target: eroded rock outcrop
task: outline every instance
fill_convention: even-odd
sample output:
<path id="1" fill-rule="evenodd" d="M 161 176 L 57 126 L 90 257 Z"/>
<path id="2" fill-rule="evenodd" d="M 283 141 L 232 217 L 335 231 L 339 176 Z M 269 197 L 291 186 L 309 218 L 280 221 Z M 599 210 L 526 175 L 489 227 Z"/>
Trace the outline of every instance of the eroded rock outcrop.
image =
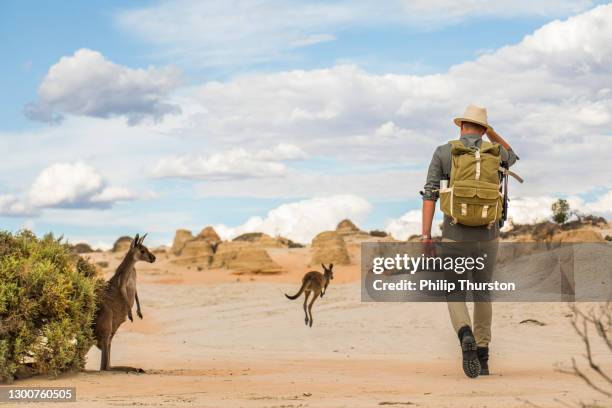
<path id="1" fill-rule="evenodd" d="M 221 268 L 230 269 L 237 273 L 270 274 L 274 274 L 283 272 L 282 268 L 275 262 L 274 262 L 265 249 L 261 245 L 248 242 L 234 241 L 232 242 L 222 242 L 218 247 L 212 259 L 211 268 Z"/>
<path id="2" fill-rule="evenodd" d="M 174 255 L 179 256 L 184 247 L 186 243 L 195 238 L 190 230 L 180 229 L 176 231 L 172 246 L 171 251 Z"/>
<path id="3" fill-rule="evenodd" d="M 333 263 L 336 265 L 343 265 L 350 264 L 350 258 L 344 241 L 341 235 L 334 231 L 324 231 L 315 236 L 312 242 L 312 256 L 310 264 L 313 265 L 317 265 L 321 263 Z"/>
<path id="4" fill-rule="evenodd" d="M 216 231 L 212 226 L 207 226 L 198 234 L 197 238 L 200 238 L 209 242 L 214 246 L 221 242 L 222 240 Z"/>
<path id="5" fill-rule="evenodd" d="M 115 252 L 127 252 L 129 249 L 133 238 L 128 236 L 123 236 L 119 238 L 118 238 L 113 245 L 112 251 Z"/>

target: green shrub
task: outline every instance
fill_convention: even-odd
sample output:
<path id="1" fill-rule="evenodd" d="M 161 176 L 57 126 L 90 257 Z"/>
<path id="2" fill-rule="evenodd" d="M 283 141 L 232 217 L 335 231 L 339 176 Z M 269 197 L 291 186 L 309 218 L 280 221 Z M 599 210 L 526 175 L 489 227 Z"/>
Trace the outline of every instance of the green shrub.
<path id="1" fill-rule="evenodd" d="M 69 246 L 49 234 L 40 239 L 27 230 L 14 234 L 0 230 L 0 382 L 11 382 L 14 378 L 35 374 L 46 374 L 54 376 L 63 371 L 80 369 L 84 366 L 86 354 L 94 342 L 91 326 L 96 307 L 95 296 L 101 282 L 96 276 L 95 266 L 70 251 Z"/>
<path id="2" fill-rule="evenodd" d="M 552 204 L 551 208 L 553 215 L 553 220 L 558 224 L 563 224 L 569 219 L 570 215 L 570 208 L 569 204 L 566 200 L 562 199 L 558 199 L 555 203 Z"/>

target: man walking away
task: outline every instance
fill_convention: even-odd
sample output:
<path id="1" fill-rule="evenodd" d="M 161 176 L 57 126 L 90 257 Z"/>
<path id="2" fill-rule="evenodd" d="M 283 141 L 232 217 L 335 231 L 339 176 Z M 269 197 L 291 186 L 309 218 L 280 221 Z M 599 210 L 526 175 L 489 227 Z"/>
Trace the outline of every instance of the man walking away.
<path id="1" fill-rule="evenodd" d="M 500 195 L 493 192 L 499 189 L 498 165 L 505 161 L 509 167 L 514 164 L 518 158 L 510 146 L 487 122 L 487 109 L 470 104 L 462 117 L 454 119 L 454 123 L 461 128 L 459 139 L 437 147 L 433 155 L 429 168 L 423 194 L 422 219 L 422 241 L 426 248 L 432 247 L 431 229 L 437 200 L 441 198 L 441 209 L 444 213 L 442 232 L 443 242 L 471 242 L 470 247 L 475 246 L 479 252 L 485 251 L 489 260 L 486 273 L 490 276 L 494 265 L 498 242 L 500 222 L 503 203 Z M 470 318 L 465 300 L 457 300 L 447 296 L 448 308 L 453 327 L 459 338 L 462 351 L 464 373 L 471 378 L 489 374 L 488 360 L 491 335 L 492 307 L 488 297 L 474 303 L 473 325 Z M 478 192 L 476 199 L 465 200 L 460 192 L 467 188 L 476 188 Z M 492 143 L 481 140 L 485 133 Z M 475 256 L 474 252 L 462 256 Z"/>

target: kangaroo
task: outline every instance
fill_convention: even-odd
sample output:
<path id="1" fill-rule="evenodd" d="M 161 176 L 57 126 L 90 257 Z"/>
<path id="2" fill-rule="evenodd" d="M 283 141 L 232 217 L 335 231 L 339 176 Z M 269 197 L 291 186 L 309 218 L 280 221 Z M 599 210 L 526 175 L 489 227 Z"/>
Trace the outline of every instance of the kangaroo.
<path id="1" fill-rule="evenodd" d="M 285 294 L 286 297 L 291 300 L 296 300 L 305 290 L 305 297 L 303 306 L 305 314 L 305 324 L 311 327 L 313 323 L 312 308 L 315 301 L 319 295 L 323 297 L 331 280 L 333 279 L 333 273 L 332 271 L 333 265 L 331 262 L 328 268 L 324 264 L 320 264 L 323 268 L 324 272 L 323 274 L 317 271 L 310 271 L 305 274 L 302 280 L 302 286 L 296 294 L 292 296 Z M 314 295 L 307 307 L 307 304 L 311 291 Z"/>
<path id="2" fill-rule="evenodd" d="M 142 244 L 147 234 L 141 237 L 137 234 L 131 244 L 129 250 L 113 275 L 103 288 L 94 320 L 94 334 L 97 342 L 97 346 L 102 352 L 100 371 L 115 370 L 144 372 L 144 370 L 131 367 L 120 366 L 111 368 L 110 361 L 111 342 L 116 332 L 120 326 L 127 318 L 133 322 L 132 308 L 135 300 L 137 317 L 143 318 L 136 286 L 136 274 L 135 265 L 137 261 L 155 262 L 155 256 Z"/>

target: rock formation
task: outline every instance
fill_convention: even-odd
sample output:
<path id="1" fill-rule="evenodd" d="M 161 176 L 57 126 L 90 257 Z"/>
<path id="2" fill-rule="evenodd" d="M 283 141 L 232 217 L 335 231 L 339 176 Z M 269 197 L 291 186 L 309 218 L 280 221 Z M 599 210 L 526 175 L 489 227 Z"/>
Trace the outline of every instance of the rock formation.
<path id="1" fill-rule="evenodd" d="M 133 238 L 128 236 L 123 236 L 119 238 L 115 241 L 115 242 L 112 249 L 113 252 L 127 252 L 129 249 Z"/>
<path id="2" fill-rule="evenodd" d="M 595 230 L 589 229 L 581 229 L 575 230 L 563 231 L 556 234 L 552 237 L 552 242 L 569 243 L 596 242 L 605 242 L 605 241 L 601 234 Z"/>
<path id="3" fill-rule="evenodd" d="M 234 241 L 232 242 L 224 242 L 219 245 L 213 257 L 212 261 L 211 268 L 224 268 L 233 270 L 235 273 L 272 274 L 281 273 L 282 269 L 279 265 L 275 263 L 262 246 L 257 244 L 246 242 Z"/>
<path id="4" fill-rule="evenodd" d="M 206 239 L 199 236 L 196 238 L 186 241 L 180 253 L 180 258 L 174 260 L 174 263 L 184 265 L 196 264 L 203 267 L 208 267 L 212 261 L 214 253 L 213 245 Z"/>
<path id="5" fill-rule="evenodd" d="M 184 229 L 180 229 L 176 231 L 172 246 L 171 251 L 174 255 L 179 256 L 184 247 L 186 242 L 191 240 L 194 238 L 191 231 Z"/>
<path id="6" fill-rule="evenodd" d="M 212 226 L 207 226 L 199 233 L 197 237 L 205 240 L 209 242 L 213 245 L 216 245 L 222 241 L 222 240 L 215 230 Z"/>
<path id="7" fill-rule="evenodd" d="M 338 234 L 342 236 L 347 235 L 352 235 L 362 233 L 362 232 L 352 221 L 348 219 L 344 219 L 337 224 L 336 231 Z"/>
<path id="8" fill-rule="evenodd" d="M 280 239 L 280 237 L 272 237 L 264 233 L 258 232 L 252 232 L 243 234 L 233 239 L 234 242 L 247 242 L 259 245 L 259 246 L 267 248 L 275 248 L 288 247 L 287 240 Z"/>
<path id="9" fill-rule="evenodd" d="M 343 265 L 350 264 L 350 258 L 344 241 L 341 235 L 334 231 L 325 231 L 318 234 L 312 241 L 312 256 L 310 264 L 313 265 L 318 265 L 321 263 L 333 263 L 336 265 Z"/>

